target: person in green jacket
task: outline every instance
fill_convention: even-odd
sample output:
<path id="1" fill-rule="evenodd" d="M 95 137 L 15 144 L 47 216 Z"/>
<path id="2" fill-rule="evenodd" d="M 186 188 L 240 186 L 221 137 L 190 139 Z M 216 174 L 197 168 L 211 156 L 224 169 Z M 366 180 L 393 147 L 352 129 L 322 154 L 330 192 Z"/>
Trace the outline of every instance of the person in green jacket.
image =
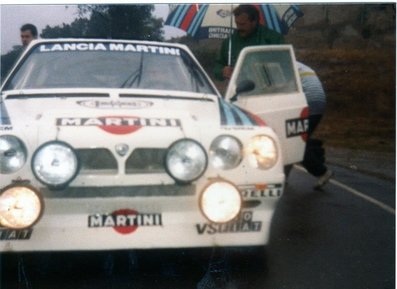
<path id="1" fill-rule="evenodd" d="M 259 24 L 259 11 L 252 5 L 239 5 L 233 12 L 237 29 L 231 36 L 231 40 L 227 39 L 223 41 L 220 52 L 216 60 L 216 64 L 214 70 L 215 77 L 220 80 L 230 79 L 235 63 L 240 52 L 244 48 L 250 46 L 259 45 L 284 44 L 284 39 L 282 35 Z M 230 64 L 229 62 L 229 43 L 231 46 L 231 51 Z"/>

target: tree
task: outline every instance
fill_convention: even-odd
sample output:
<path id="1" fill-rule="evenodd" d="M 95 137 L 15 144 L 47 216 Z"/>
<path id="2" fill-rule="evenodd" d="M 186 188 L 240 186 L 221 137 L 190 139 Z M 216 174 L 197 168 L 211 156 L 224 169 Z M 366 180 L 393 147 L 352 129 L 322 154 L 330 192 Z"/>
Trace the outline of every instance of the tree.
<path id="1" fill-rule="evenodd" d="M 70 24 L 64 24 L 60 26 L 51 27 L 47 25 L 43 30 L 41 34 L 42 39 L 43 38 L 57 38 L 61 37 L 68 38 L 76 38 L 87 37 L 88 33 L 88 29 L 90 20 L 86 18 L 79 18 L 75 20 Z"/>
<path id="2" fill-rule="evenodd" d="M 16 46 L 14 46 L 12 50 L 9 52 L 3 55 L 1 55 L 1 84 L 5 78 L 18 58 L 23 51 L 23 50 L 22 46 L 18 45 Z"/>
<path id="3" fill-rule="evenodd" d="M 163 41 L 163 22 L 161 18 L 156 18 L 152 16 L 154 5 L 79 5 L 79 18 L 70 24 L 65 24 L 61 27 L 59 26 L 51 27 L 47 26 L 42 32 L 41 37 L 46 38 L 68 37 L 85 38 L 98 38 L 121 39 L 148 40 Z"/>

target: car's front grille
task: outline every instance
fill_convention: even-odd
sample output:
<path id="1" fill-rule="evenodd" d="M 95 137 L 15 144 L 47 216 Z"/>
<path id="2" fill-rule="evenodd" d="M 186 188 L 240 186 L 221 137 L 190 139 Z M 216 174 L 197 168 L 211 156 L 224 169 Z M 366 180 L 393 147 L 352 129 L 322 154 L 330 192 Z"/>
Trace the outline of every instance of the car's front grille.
<path id="1" fill-rule="evenodd" d="M 93 149 L 77 149 L 77 155 L 79 159 L 80 163 L 80 174 L 117 174 L 118 170 L 117 162 L 114 156 L 111 151 L 105 148 L 97 148 Z"/>
<path id="2" fill-rule="evenodd" d="M 99 148 L 91 149 L 87 148 L 77 149 L 77 155 L 80 162 L 80 174 L 117 174 L 119 170 L 117 161 L 113 153 L 108 148 Z M 161 173 L 165 172 L 163 161 L 167 149 L 149 148 L 136 148 L 125 161 L 125 174 L 148 174 Z"/>
<path id="3" fill-rule="evenodd" d="M 178 185 L 148 185 L 146 186 L 106 186 L 94 187 L 90 186 L 82 187 L 67 187 L 63 189 L 53 190 L 44 187 L 41 191 L 45 198 L 92 198 L 125 197 L 146 197 L 163 196 L 167 197 L 188 196 L 194 195 L 196 191 L 196 185 L 186 185 L 182 186 Z"/>
<path id="4" fill-rule="evenodd" d="M 166 151 L 165 149 L 151 148 L 136 148 L 133 152 L 129 157 L 126 162 L 126 174 L 135 174 L 156 173 L 160 173 L 164 172 L 164 158 Z"/>

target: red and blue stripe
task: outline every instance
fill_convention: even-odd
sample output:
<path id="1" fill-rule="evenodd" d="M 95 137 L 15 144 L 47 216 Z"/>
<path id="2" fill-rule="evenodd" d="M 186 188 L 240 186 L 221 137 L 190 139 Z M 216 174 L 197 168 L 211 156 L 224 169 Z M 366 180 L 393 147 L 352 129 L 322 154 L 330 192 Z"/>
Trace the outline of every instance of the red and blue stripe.
<path id="1" fill-rule="evenodd" d="M 236 106 L 227 102 L 223 99 L 219 99 L 219 107 L 220 111 L 221 125 L 226 126 L 266 126 L 266 123 L 259 117 Z"/>

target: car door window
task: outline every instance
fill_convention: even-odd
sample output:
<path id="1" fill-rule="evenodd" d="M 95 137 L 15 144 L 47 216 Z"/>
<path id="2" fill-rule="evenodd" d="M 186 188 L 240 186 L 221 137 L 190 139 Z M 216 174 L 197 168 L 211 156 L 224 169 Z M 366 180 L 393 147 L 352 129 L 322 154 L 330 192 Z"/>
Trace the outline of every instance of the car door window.
<path id="1" fill-rule="evenodd" d="M 248 53 L 244 60 L 239 74 L 237 78 L 237 83 L 243 80 L 252 80 L 255 84 L 255 89 L 249 92 L 243 93 L 242 96 L 253 95 L 265 95 L 279 93 L 293 93 L 298 91 L 297 83 L 296 83 L 293 66 L 289 52 L 290 51 L 273 51 L 269 52 L 257 51 Z"/>

